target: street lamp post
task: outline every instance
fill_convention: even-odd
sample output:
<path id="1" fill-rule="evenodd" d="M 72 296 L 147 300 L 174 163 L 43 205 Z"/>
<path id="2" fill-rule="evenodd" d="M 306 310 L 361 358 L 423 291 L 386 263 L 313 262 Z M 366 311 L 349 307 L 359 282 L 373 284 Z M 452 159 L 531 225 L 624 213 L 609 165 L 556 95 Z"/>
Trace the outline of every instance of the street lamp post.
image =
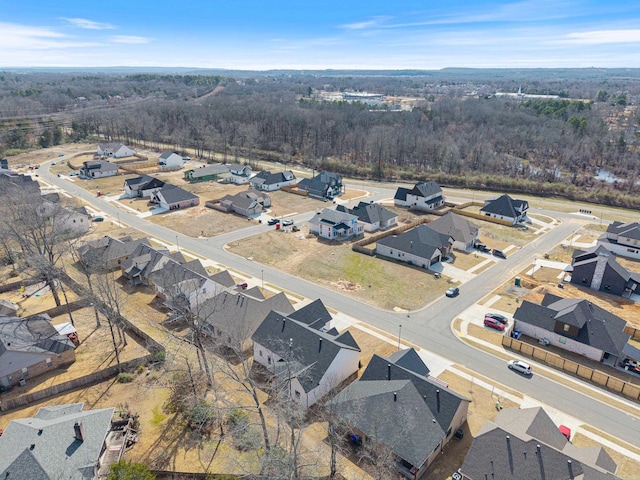
<path id="1" fill-rule="evenodd" d="M 263 272 L 264 272 L 261 268 L 261 279 L 262 289 L 264 289 L 264 277 Z"/>
<path id="2" fill-rule="evenodd" d="M 179 241 L 178 242 L 178 237 L 176 234 L 176 239 L 177 251 L 180 252 Z"/>
<path id="3" fill-rule="evenodd" d="M 402 324 L 399 324 L 398 342 L 398 351 L 400 350 L 401 340 L 401 334 Z"/>

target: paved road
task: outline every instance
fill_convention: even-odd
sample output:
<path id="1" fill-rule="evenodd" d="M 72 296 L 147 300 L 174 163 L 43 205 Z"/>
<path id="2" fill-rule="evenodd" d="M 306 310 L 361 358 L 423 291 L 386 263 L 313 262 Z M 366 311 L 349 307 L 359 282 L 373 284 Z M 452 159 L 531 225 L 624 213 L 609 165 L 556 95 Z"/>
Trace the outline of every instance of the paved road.
<path id="1" fill-rule="evenodd" d="M 381 310 L 321 286 L 224 251 L 224 243 L 273 228 L 266 225 L 257 225 L 218 238 L 198 239 L 185 236 L 160 226 L 150 223 L 112 205 L 100 198 L 91 195 L 75 184 L 48 173 L 48 165 L 39 170 L 43 178 L 88 202 L 104 212 L 147 234 L 171 243 L 178 239 L 180 247 L 257 278 L 263 278 L 270 283 L 312 299 L 320 298 L 330 307 L 395 335 L 402 323 L 402 338 L 516 390 L 554 408 L 577 418 L 634 445 L 638 445 L 640 437 L 640 422 L 639 418 L 571 389 L 570 384 L 560 384 L 541 375 L 534 375 L 529 380 L 508 370 L 504 361 L 483 351 L 471 347 L 457 339 L 450 329 L 450 324 L 463 311 L 484 297 L 509 278 L 531 263 L 531 259 L 551 250 L 579 226 L 567 221 L 520 249 L 510 254 L 508 260 L 503 260 L 477 277 L 461 286 L 461 295 L 454 299 L 443 297 L 419 311 L 413 311 L 409 315 Z M 388 198 L 388 190 L 381 188 L 376 190 L 373 198 Z M 312 214 L 296 215 L 296 221 L 303 221 Z M 559 215 L 567 219 L 569 215 Z"/>

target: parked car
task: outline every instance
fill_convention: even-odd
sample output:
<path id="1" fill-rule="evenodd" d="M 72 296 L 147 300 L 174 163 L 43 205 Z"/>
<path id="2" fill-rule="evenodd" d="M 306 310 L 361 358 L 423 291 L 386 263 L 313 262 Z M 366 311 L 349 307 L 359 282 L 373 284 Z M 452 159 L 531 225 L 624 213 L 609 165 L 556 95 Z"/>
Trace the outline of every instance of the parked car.
<path id="1" fill-rule="evenodd" d="M 494 248 L 491 253 L 495 256 L 500 258 L 505 259 L 507 258 L 506 254 L 502 251 Z"/>
<path id="2" fill-rule="evenodd" d="M 531 375 L 532 373 L 531 366 L 524 362 L 517 360 L 510 360 L 507 364 L 509 369 L 525 375 Z"/>
<path id="3" fill-rule="evenodd" d="M 492 250 L 483 243 L 479 242 L 477 242 L 474 244 L 474 248 L 484 252 L 489 252 Z"/>
<path id="4" fill-rule="evenodd" d="M 104 218 L 100 216 L 96 216 L 98 217 L 94 217 L 90 220 L 93 222 L 103 222 L 104 220 Z"/>
<path id="5" fill-rule="evenodd" d="M 279 219 L 275 218 L 270 219 L 267 223 L 269 224 L 267 225 L 274 225 L 278 223 L 279 223 Z"/>
<path id="6" fill-rule="evenodd" d="M 282 223 L 283 226 L 290 226 L 294 224 L 294 221 L 290 219 L 286 219 L 288 220 L 284 220 Z"/>
<path id="7" fill-rule="evenodd" d="M 246 282 L 241 282 L 243 283 L 238 283 L 236 286 L 236 288 L 244 290 L 248 288 L 248 283 Z"/>
<path id="8" fill-rule="evenodd" d="M 504 331 L 505 327 L 505 324 L 501 323 L 501 322 L 490 317 L 485 317 L 484 321 L 484 325 L 490 328 L 501 331 Z"/>
<path id="9" fill-rule="evenodd" d="M 505 316 L 495 313 L 486 313 L 484 318 L 491 318 L 507 326 L 508 320 Z"/>
<path id="10" fill-rule="evenodd" d="M 455 297 L 459 295 L 459 288 L 457 287 L 450 287 L 445 293 L 446 296 L 451 298 Z"/>

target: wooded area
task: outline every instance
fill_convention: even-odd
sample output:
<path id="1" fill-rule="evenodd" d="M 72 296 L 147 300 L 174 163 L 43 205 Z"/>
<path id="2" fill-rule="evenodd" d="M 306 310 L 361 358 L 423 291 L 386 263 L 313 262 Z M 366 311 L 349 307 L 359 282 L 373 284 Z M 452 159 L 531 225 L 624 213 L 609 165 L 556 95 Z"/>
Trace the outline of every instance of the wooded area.
<path id="1" fill-rule="evenodd" d="M 195 149 L 198 156 L 209 160 L 213 152 L 221 154 L 224 161 L 252 161 L 262 158 L 332 170 L 345 175 L 381 180 L 433 179 L 442 184 L 546 194 L 629 207 L 638 206 L 639 144 L 637 102 L 640 92 L 640 70 L 475 70 L 447 69 L 436 72 L 413 72 L 368 76 L 351 72 L 305 74 L 266 72 L 224 77 L 217 75 L 6 73 L 0 74 L 0 111 L 3 115 L 0 137 L 0 154 L 7 155 L 21 150 L 81 139 L 115 140 L 146 148 Z M 320 90 L 336 92 L 355 91 L 414 98 L 416 106 L 410 111 L 395 111 L 386 104 L 340 101 L 323 103 L 310 94 Z M 522 96 L 495 96 L 496 92 L 517 92 L 522 87 Z M 527 96 L 545 94 L 559 98 L 531 98 Z M 597 180 L 599 172 L 610 177 L 608 181 Z"/>

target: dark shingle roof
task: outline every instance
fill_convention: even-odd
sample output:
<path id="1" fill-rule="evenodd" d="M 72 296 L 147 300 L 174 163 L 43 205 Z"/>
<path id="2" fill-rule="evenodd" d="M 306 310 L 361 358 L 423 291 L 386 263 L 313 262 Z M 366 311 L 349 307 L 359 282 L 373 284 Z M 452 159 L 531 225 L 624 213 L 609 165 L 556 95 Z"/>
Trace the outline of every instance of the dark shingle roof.
<path id="1" fill-rule="evenodd" d="M 346 229 L 350 228 L 343 222 L 357 221 L 357 216 L 344 212 L 328 208 L 324 208 L 319 212 L 318 212 L 309 220 L 309 224 L 318 224 L 323 223 L 335 226 L 336 229 L 341 228 Z"/>
<path id="2" fill-rule="evenodd" d="M 548 415 L 541 407 L 523 409 L 513 408 L 502 410 L 493 422 L 485 423 L 471 445 L 461 469 L 466 478 L 473 480 L 484 480 L 489 477 L 504 480 L 549 480 L 571 480 L 578 478 L 585 480 L 614 480 L 620 478 L 614 475 L 616 465 L 602 447 L 577 447 L 568 442 Z"/>
<path id="3" fill-rule="evenodd" d="M 171 204 L 189 200 L 197 199 L 198 196 L 181 188 L 174 185 L 169 184 L 165 184 L 157 193 L 157 195 L 162 195 L 167 204 Z"/>
<path id="4" fill-rule="evenodd" d="M 267 170 L 259 172 L 256 176 L 251 178 L 250 182 L 254 184 L 265 185 L 271 185 L 285 182 L 290 181 L 295 179 L 295 176 L 292 171 L 288 170 L 283 172 L 272 173 Z"/>
<path id="5" fill-rule="evenodd" d="M 358 381 L 352 383 L 331 400 L 332 409 L 354 427 L 393 451 L 397 455 L 414 465 L 420 467 L 445 436 L 461 403 L 469 400 L 455 393 L 444 386 L 395 363 L 389 358 L 384 358 L 374 354 L 364 373 Z M 406 353 L 392 357 L 395 359 L 412 358 L 412 354 Z"/>
<path id="6" fill-rule="evenodd" d="M 399 187 L 396 192 L 395 197 L 394 195 L 394 200 L 397 200 L 406 201 L 406 197 L 407 195 L 411 190 L 406 188 L 400 187 Z"/>
<path id="7" fill-rule="evenodd" d="M 416 196 L 423 197 L 428 197 L 439 194 L 442 194 L 442 189 L 435 181 L 431 180 L 426 182 L 422 181 L 417 183 L 409 193 Z"/>
<path id="8" fill-rule="evenodd" d="M 637 222 L 632 222 L 626 223 L 615 221 L 607 227 L 606 232 L 621 236 L 626 237 L 637 240 L 640 240 L 640 224 Z"/>
<path id="9" fill-rule="evenodd" d="M 546 294 L 541 305 L 537 305 L 525 300 L 518 308 L 514 314 L 514 319 L 518 322 L 528 323 L 553 333 L 557 322 L 570 325 L 579 329 L 577 337 L 566 337 L 608 353 L 620 356 L 624 347 L 628 343 L 630 336 L 624 332 L 626 321 L 583 299 L 567 299 L 548 294 Z M 560 332 L 555 331 L 557 335 L 567 336 Z"/>
<path id="10" fill-rule="evenodd" d="M 513 199 L 508 195 L 505 194 L 495 199 L 486 201 L 484 206 L 479 211 L 489 213 L 515 218 L 520 214 L 515 210 L 517 209 L 528 208 L 528 203 L 524 200 L 517 200 Z"/>
<path id="11" fill-rule="evenodd" d="M 385 237 L 377 242 L 377 243 L 399 251 L 413 254 L 429 260 L 437 249 L 448 247 L 450 235 L 439 233 L 432 229 L 427 225 L 419 225 L 414 228 L 398 235 L 392 235 Z"/>
<path id="12" fill-rule="evenodd" d="M 83 480 L 94 477 L 94 468 L 99 458 L 114 410 L 110 408 L 82 411 L 83 403 L 51 407 L 41 407 L 35 417 L 11 421 L 0 438 L 0 477 L 15 480 L 41 480 L 56 479 Z M 74 425 L 77 421 L 82 425 L 84 438 L 81 442 L 74 437 Z"/>
<path id="13" fill-rule="evenodd" d="M 355 350 L 360 351 L 359 347 L 341 343 L 333 336 L 315 329 L 275 311 L 271 311 L 252 336 L 252 340 L 256 342 L 285 359 L 290 358 L 292 362 L 301 366 L 305 371 L 298 379 L 306 393 L 316 388 L 330 366 L 341 349 Z"/>
<path id="14" fill-rule="evenodd" d="M 331 315 L 320 298 L 311 303 L 288 315 L 292 319 L 296 320 L 309 326 L 315 329 L 320 329 L 333 319 Z"/>

